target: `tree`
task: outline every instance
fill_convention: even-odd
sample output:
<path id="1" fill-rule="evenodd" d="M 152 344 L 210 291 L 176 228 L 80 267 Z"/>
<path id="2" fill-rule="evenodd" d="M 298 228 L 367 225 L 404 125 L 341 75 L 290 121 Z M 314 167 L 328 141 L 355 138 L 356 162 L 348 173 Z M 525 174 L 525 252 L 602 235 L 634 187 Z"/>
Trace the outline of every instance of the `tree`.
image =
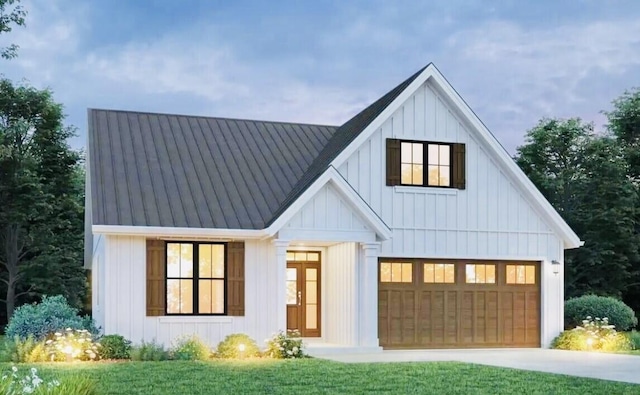
<path id="1" fill-rule="evenodd" d="M 636 88 L 626 92 L 620 97 L 613 101 L 614 109 L 610 112 L 605 112 L 609 122 L 608 129 L 618 140 L 624 144 L 626 158 L 629 165 L 629 171 L 630 175 L 636 181 L 640 181 L 640 89 Z"/>
<path id="2" fill-rule="evenodd" d="M 527 133 L 526 144 L 517 149 L 516 162 L 586 244 L 582 248 L 567 251 L 565 258 L 565 289 L 568 297 L 581 295 L 588 292 L 620 297 L 632 280 L 635 265 L 638 261 L 638 235 L 635 230 L 638 205 L 637 191 L 627 175 L 628 169 L 623 150 L 614 138 L 594 135 L 592 125 L 583 123 L 580 119 L 557 120 L 545 119 Z"/>
<path id="3" fill-rule="evenodd" d="M 628 175 L 634 182 L 637 191 L 640 191 L 640 89 L 636 88 L 625 92 L 622 96 L 613 101 L 613 110 L 609 112 L 605 112 L 609 122 L 607 126 L 610 133 L 615 136 L 622 147 L 628 166 Z M 624 301 L 628 304 L 636 311 L 640 312 L 640 262 L 636 262 L 633 268 L 632 280 L 623 294 Z M 636 233 L 640 235 L 640 212 L 636 212 Z M 640 201 L 635 204 L 640 206 Z"/>
<path id="4" fill-rule="evenodd" d="M 83 203 L 83 186 L 80 154 L 70 149 L 65 141 L 73 135 L 73 129 L 63 127 L 62 107 L 53 101 L 50 91 L 37 89 L 27 86 L 15 86 L 8 80 L 0 80 L 0 270 L 0 280 L 6 287 L 5 303 L 8 319 L 12 314 L 17 302 L 21 296 L 37 296 L 46 293 L 61 293 L 70 300 L 81 301 L 85 292 L 85 276 L 82 267 Z"/>
<path id="5" fill-rule="evenodd" d="M 566 220 L 570 219 L 575 198 L 574 187 L 575 183 L 580 177 L 579 171 L 578 154 L 586 142 L 593 138 L 593 125 L 585 124 L 578 118 L 565 120 L 543 119 L 533 128 L 527 132 L 524 145 L 517 148 L 516 162 L 543 194 Z"/>
<path id="6" fill-rule="evenodd" d="M 615 138 L 604 136 L 587 141 L 578 155 L 577 161 L 580 165 L 580 178 L 575 184 L 576 197 L 573 212 L 574 229 L 585 242 L 584 246 L 574 251 L 570 251 L 571 264 L 567 266 L 565 286 L 567 296 L 578 296 L 590 293 L 622 297 L 636 274 L 635 267 L 639 261 L 638 250 L 640 240 L 636 231 L 638 208 L 637 190 L 627 175 L 628 167 L 622 148 Z"/>
<path id="7" fill-rule="evenodd" d="M 13 26 L 24 26 L 25 22 L 26 12 L 23 7 L 19 5 L 20 0 L 0 0 L 0 34 L 12 32 Z M 9 59 L 16 57 L 17 55 L 18 46 L 14 44 L 11 44 L 4 48 L 0 48 L 0 55 L 2 58 Z"/>

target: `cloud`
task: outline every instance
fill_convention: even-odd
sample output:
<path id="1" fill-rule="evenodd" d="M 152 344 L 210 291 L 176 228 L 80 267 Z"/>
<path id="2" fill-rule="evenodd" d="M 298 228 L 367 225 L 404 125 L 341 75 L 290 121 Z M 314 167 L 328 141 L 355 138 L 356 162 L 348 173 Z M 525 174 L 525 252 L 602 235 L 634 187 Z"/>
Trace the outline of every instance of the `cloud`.
<path id="1" fill-rule="evenodd" d="M 18 57 L 10 61 L 3 61 L 3 68 L 6 74 L 13 77 L 23 77 L 37 85 L 48 85 L 58 81 L 61 71 L 65 70 L 77 53 L 81 37 L 88 27 L 85 23 L 88 9 L 82 3 L 69 8 L 64 0 L 52 0 L 50 1 L 23 1 L 23 5 L 28 11 L 26 22 L 26 27 L 16 27 L 5 39 L 19 45 Z"/>
<path id="2" fill-rule="evenodd" d="M 629 87 L 623 84 L 640 84 L 640 18 L 588 21 L 552 27 L 525 28 L 513 22 L 505 21 L 490 21 L 479 26 L 456 33 L 449 37 L 447 44 L 457 62 L 465 67 L 455 67 L 457 75 L 465 70 L 476 77 L 474 81 L 465 80 L 466 89 L 471 90 L 472 102 L 479 103 L 478 110 L 489 118 L 498 134 L 506 140 L 509 150 L 522 141 L 518 134 L 532 127 L 543 116 L 560 117 L 581 116 L 602 126 L 603 118 L 598 111 L 608 108 L 611 100 Z M 600 80 L 615 81 L 611 86 L 603 87 Z"/>
<path id="3" fill-rule="evenodd" d="M 527 24 L 519 17 L 481 13 L 484 2 L 456 15 L 459 6 L 412 8 L 389 5 L 385 2 L 369 7 L 340 3 L 325 17 L 316 17 L 302 6 L 300 15 L 290 15 L 291 23 L 283 23 L 278 7 L 267 7 L 260 18 L 260 26 L 244 26 L 244 20 L 219 20 L 206 12 L 188 23 L 153 26 L 152 15 L 141 19 L 145 34 L 138 34 L 135 23 L 120 32 L 117 21 L 110 21 L 117 36 L 97 27 L 105 23 L 96 4 L 65 0 L 24 0 L 29 12 L 27 29 L 16 29 L 7 37 L 21 46 L 18 59 L 2 63 L 2 72 L 14 81 L 24 77 L 37 87 L 52 87 L 56 100 L 65 104 L 69 122 L 84 131 L 87 107 L 113 108 L 329 124 L 342 123 L 428 61 L 433 61 L 510 151 L 522 141 L 523 133 L 544 116 L 579 116 L 602 123 L 601 111 L 626 88 L 640 84 L 640 18 L 604 19 L 589 13 L 561 25 Z M 113 9 L 112 16 L 129 11 Z M 82 146 L 84 137 L 73 143 Z M 134 12 L 129 18 L 142 17 Z"/>
<path id="4" fill-rule="evenodd" d="M 241 67 L 227 48 L 199 41 L 190 43 L 185 39 L 180 40 L 170 36 L 153 42 L 141 43 L 130 43 L 122 47 L 112 47 L 106 50 L 102 49 L 91 53 L 77 66 L 77 70 L 107 79 L 128 89 L 141 89 L 148 93 L 158 94 L 177 93 L 188 93 L 200 96 L 205 99 L 216 101 L 232 95 L 248 96 L 248 86 L 239 77 Z"/>

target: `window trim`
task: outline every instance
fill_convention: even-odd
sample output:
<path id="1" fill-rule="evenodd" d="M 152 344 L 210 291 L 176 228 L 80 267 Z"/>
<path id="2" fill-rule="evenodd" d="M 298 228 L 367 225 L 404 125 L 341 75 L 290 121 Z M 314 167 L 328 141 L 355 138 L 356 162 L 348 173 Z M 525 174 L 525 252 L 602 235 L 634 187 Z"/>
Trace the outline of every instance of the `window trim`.
<path id="1" fill-rule="evenodd" d="M 438 189 L 456 189 L 453 184 L 454 167 L 453 148 L 454 143 L 433 141 L 405 139 L 398 139 L 401 148 L 403 143 L 417 144 L 416 143 L 422 144 L 423 154 L 423 184 L 406 184 L 402 182 L 402 164 L 406 162 L 402 162 L 402 150 L 400 147 L 400 177 L 398 186 L 407 187 L 440 188 Z M 428 145 L 431 144 L 445 146 L 449 146 L 449 186 L 433 185 L 429 185 L 428 182 Z"/>
<path id="2" fill-rule="evenodd" d="M 165 316 L 178 317 L 183 316 L 187 317 L 200 316 L 228 316 L 227 298 L 228 286 L 228 243 L 224 242 L 205 242 L 182 240 L 165 240 L 165 266 L 164 281 L 165 290 L 164 294 L 165 300 Z M 168 282 L 169 278 L 168 273 L 168 244 L 191 244 L 193 248 L 193 277 L 191 277 L 193 282 L 192 291 L 192 295 L 193 313 L 168 313 Z M 224 245 L 224 262 L 223 293 L 224 297 L 223 304 L 223 313 L 199 313 L 199 282 L 200 278 L 199 273 L 199 245 Z M 215 278 L 202 278 L 206 280 L 217 279 Z M 182 279 L 172 277 L 171 279 Z"/>

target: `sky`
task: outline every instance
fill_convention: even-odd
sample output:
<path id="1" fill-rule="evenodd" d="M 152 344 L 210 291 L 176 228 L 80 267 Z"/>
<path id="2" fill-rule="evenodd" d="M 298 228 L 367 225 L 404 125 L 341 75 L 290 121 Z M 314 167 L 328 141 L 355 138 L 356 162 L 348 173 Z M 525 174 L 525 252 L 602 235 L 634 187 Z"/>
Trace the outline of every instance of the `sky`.
<path id="1" fill-rule="evenodd" d="M 579 117 L 603 131 L 607 124 L 603 111 L 611 109 L 611 102 L 629 88 L 640 87 L 640 0 L 512 0 L 352 1 L 138 0 L 21 0 L 28 11 L 27 26 L 0 36 L 0 48 L 12 42 L 20 46 L 18 59 L 0 61 L 0 75 L 53 91 L 55 100 L 65 105 L 66 123 L 77 127 L 78 136 L 69 143 L 75 148 L 85 147 L 88 107 L 339 125 L 429 62 L 433 62 L 510 153 L 524 142 L 525 133 L 544 117 Z"/>

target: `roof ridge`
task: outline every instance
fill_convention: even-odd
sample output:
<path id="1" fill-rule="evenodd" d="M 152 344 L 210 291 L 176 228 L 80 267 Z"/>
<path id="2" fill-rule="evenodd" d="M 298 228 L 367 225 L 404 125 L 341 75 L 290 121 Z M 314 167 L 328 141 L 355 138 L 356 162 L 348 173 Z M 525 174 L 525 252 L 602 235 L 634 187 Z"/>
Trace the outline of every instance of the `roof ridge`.
<path id="1" fill-rule="evenodd" d="M 339 128 L 341 125 L 331 125 L 301 122 L 279 121 L 269 120 L 247 119 L 241 118 L 221 117 L 190 114 L 182 114 L 161 112 L 149 111 L 128 110 L 101 108 L 95 108 L 89 107 L 88 111 L 99 111 L 147 115 L 159 115 L 166 116 L 185 117 L 194 118 L 211 119 L 231 121 L 257 122 L 262 123 L 285 125 L 295 125 L 312 126 L 334 128 Z"/>

